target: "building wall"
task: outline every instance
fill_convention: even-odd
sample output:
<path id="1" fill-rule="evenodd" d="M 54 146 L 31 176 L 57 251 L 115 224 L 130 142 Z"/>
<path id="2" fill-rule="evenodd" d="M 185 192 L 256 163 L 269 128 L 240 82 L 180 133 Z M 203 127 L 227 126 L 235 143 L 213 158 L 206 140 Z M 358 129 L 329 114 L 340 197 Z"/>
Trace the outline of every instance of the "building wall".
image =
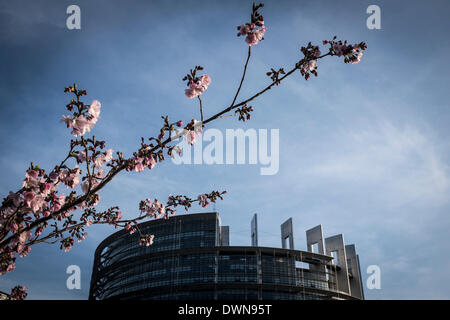
<path id="1" fill-rule="evenodd" d="M 217 213 L 208 213 L 172 217 L 169 221 L 157 220 L 139 225 L 142 233 L 155 233 L 154 245 L 147 247 L 139 246 L 137 236 L 120 231 L 105 239 L 96 250 L 93 273 L 91 281 L 90 299 L 316 299 L 329 299 L 336 298 L 353 299 L 349 294 L 336 291 L 335 274 L 336 268 L 331 264 L 332 257 L 311 252 L 277 248 L 220 246 L 220 226 Z"/>

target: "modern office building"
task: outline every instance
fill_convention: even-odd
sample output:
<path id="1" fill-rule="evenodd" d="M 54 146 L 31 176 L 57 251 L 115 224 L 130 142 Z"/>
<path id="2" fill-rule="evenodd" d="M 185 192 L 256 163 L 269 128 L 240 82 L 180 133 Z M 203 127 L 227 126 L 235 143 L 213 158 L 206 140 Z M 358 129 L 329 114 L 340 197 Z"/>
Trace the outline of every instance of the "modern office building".
<path id="1" fill-rule="evenodd" d="M 221 225 L 220 216 L 215 212 L 196 214 L 178 215 L 166 220 L 154 220 L 139 224 L 141 232 L 155 235 L 154 244 L 148 247 L 139 245 L 137 233 L 131 235 L 124 230 L 114 233 L 103 241 L 96 249 L 89 298 L 97 300 L 110 299 L 153 299 L 176 300 L 209 299 L 213 300 L 231 299 L 250 300 L 281 299 L 287 300 L 308 299 L 364 299 L 359 262 L 354 245 L 345 245 L 343 235 L 338 235 L 324 239 L 321 225 L 306 231 L 307 251 L 294 250 L 292 218 L 281 224 L 282 248 L 264 247 L 257 246 L 257 220 L 255 214 L 251 224 L 251 246 L 229 246 L 229 227 Z M 285 248 L 287 239 L 290 247 Z"/>

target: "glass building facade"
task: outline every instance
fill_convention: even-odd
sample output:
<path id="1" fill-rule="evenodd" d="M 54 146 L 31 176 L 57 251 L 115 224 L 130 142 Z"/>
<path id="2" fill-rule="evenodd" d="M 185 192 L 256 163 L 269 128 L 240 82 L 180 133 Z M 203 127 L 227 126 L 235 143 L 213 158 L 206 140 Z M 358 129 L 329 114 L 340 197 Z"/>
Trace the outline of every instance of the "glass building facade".
<path id="1" fill-rule="evenodd" d="M 190 300 L 194 299 L 213 300 L 236 299 L 243 300 L 280 299 L 286 300 L 307 299 L 353 299 L 357 298 L 346 292 L 339 291 L 337 287 L 337 274 L 339 267 L 333 264 L 333 257 L 308 251 L 252 246 L 229 246 L 222 241 L 225 237 L 221 232 L 220 218 L 216 212 L 175 216 L 167 220 L 148 221 L 139 225 L 141 232 L 155 235 L 153 246 L 146 247 L 138 244 L 138 234 L 130 234 L 124 230 L 115 233 L 104 240 L 96 250 L 89 298 L 94 300 L 113 299 L 121 299 Z"/>

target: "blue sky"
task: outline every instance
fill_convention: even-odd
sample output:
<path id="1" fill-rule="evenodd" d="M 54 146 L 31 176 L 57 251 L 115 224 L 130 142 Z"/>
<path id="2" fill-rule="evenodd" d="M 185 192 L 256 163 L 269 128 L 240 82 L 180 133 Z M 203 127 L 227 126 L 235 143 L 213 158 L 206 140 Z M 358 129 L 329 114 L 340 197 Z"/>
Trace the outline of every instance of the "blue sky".
<path id="1" fill-rule="evenodd" d="M 326 237 L 343 232 L 347 243 L 355 243 L 360 256 L 364 282 L 367 277 L 365 270 L 370 265 L 380 265 L 381 273 L 381 290 L 364 290 L 367 299 L 450 299 L 449 215 L 450 183 L 448 128 L 450 124 L 450 111 L 448 102 L 449 4 L 443 1 L 351 1 L 266 1 L 263 11 L 267 28 L 265 39 L 254 48 L 241 98 L 246 98 L 269 83 L 265 73 L 272 67 L 289 69 L 300 57 L 299 47 L 310 41 L 317 44 L 336 35 L 352 42 L 366 41 L 368 47 L 359 65 L 347 65 L 335 57 L 319 61 L 319 77 L 306 81 L 298 74 L 252 103 L 255 109 L 252 120 L 244 123 L 228 118 L 214 122 L 211 127 L 224 131 L 228 128 L 280 129 L 280 171 L 274 176 L 260 176 L 259 165 L 174 165 L 168 160 L 150 172 L 121 174 L 101 192 L 100 208 L 119 205 L 127 218 L 136 214 L 139 200 L 149 197 L 163 199 L 170 193 L 194 195 L 211 190 L 227 190 L 226 199 L 215 206 L 224 224 L 230 226 L 231 245 L 250 245 L 250 223 L 253 213 L 257 212 L 260 232 L 259 245 L 280 247 L 279 224 L 293 216 L 296 249 L 305 249 L 305 230 L 322 223 Z M 107 140 L 108 146 L 129 156 L 137 147 L 141 136 L 148 137 L 157 134 L 161 115 L 169 115 L 173 120 L 198 118 L 198 105 L 183 95 L 185 84 L 180 80 L 192 66 L 201 64 L 213 81 L 203 96 L 206 115 L 211 115 L 229 105 L 239 81 L 247 50 L 244 40 L 236 37 L 236 26 L 247 21 L 251 7 L 250 1 L 34 1 L 0 1 L 0 165 L 2 169 L 0 191 L 2 197 L 19 188 L 30 161 L 48 169 L 65 157 L 71 136 L 60 120 L 68 100 L 62 88 L 74 82 L 88 91 L 87 103 L 96 98 L 102 102 L 101 118 L 91 133 Z M 57 246 L 42 245 L 34 247 L 27 258 L 18 260 L 16 271 L 0 278 L 0 290 L 6 291 L 17 283 L 27 285 L 30 299 L 87 299 L 94 251 L 99 242 L 115 230 L 104 226 L 92 226 L 86 240 L 67 253 L 61 252 Z M 66 267 L 72 264 L 80 265 L 82 274 L 82 290 L 66 289 Z M 81 30 L 67 30 L 65 10 L 72 3 L 81 7 Z M 368 30 L 366 8 L 373 3 L 381 7 L 381 30 Z"/>

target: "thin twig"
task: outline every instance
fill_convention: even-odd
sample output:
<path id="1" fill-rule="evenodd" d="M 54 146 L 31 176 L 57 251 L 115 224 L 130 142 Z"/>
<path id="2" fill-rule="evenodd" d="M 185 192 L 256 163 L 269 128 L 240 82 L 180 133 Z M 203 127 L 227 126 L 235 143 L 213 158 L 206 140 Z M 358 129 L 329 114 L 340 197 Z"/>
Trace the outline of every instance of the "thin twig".
<path id="1" fill-rule="evenodd" d="M 238 96 L 242 86 L 243 82 L 245 78 L 247 68 L 249 60 L 251 56 L 251 46 L 249 46 L 248 49 L 248 53 L 246 61 L 244 68 L 243 74 L 241 79 L 240 84 L 236 93 L 234 97 L 233 101 L 230 106 L 231 107 L 233 106 Z"/>
<path id="2" fill-rule="evenodd" d="M 201 96 L 197 96 L 198 99 L 200 104 L 200 110 L 201 118 L 201 122 L 203 122 L 203 114 L 202 101 L 200 97 Z"/>

